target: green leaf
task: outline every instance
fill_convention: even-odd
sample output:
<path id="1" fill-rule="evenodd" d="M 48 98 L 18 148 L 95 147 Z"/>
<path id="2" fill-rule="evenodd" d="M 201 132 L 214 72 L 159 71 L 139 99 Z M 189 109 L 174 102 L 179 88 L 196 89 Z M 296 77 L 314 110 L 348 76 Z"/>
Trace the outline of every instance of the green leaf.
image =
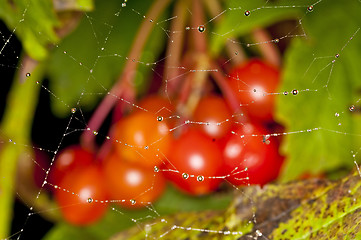
<path id="1" fill-rule="evenodd" d="M 83 19 L 77 29 L 70 35 L 56 48 L 51 57 L 49 71 L 51 91 L 63 101 L 53 99 L 52 104 L 53 112 L 57 115 L 63 117 L 71 113 L 68 106 L 72 107 L 76 106 L 78 100 L 82 97 L 80 104 L 84 110 L 91 110 L 98 101 L 107 93 L 118 78 L 126 61 L 132 61 L 126 59 L 128 52 L 130 49 L 137 31 L 141 22 L 150 20 L 143 18 L 152 2 L 150 1 L 127 2 L 127 6 L 123 8 L 119 2 L 115 0 L 110 1 L 96 2 L 96 7 L 94 12 L 87 15 Z M 149 74 L 154 64 L 146 65 L 156 61 L 164 47 L 167 36 L 162 27 L 166 29 L 165 23 L 155 24 L 151 36 L 144 49 L 140 61 L 145 63 L 140 63 L 136 73 L 135 84 L 140 92 L 145 88 L 150 80 Z M 161 16 L 160 19 L 165 19 L 165 16 Z M 84 96 L 80 95 L 85 91 Z"/>
<path id="2" fill-rule="evenodd" d="M 210 209 L 217 210 L 225 209 L 229 204 L 232 196 L 217 194 L 200 197 L 189 196 L 182 193 L 172 187 L 168 187 L 167 191 L 163 195 L 154 205 L 157 214 L 148 209 L 134 210 L 127 210 L 118 208 L 115 206 L 110 206 L 115 208 L 114 210 L 110 209 L 104 219 L 94 225 L 86 227 L 78 227 L 69 225 L 65 223 L 61 223 L 52 228 L 43 240 L 73 239 L 82 240 L 82 239 L 87 240 L 107 239 L 111 236 L 123 230 L 127 229 L 135 224 L 131 219 L 140 219 L 137 224 L 143 224 L 141 219 L 147 220 L 158 217 L 158 214 L 163 215 L 176 213 L 180 211 L 185 212 Z"/>
<path id="3" fill-rule="evenodd" d="M 351 156 L 352 150 L 357 150 L 360 146 L 360 138 L 353 135 L 361 126 L 360 116 L 348 110 L 360 97 L 358 90 L 361 86 L 361 68 L 357 66 L 361 60 L 361 56 L 358 52 L 361 47 L 361 37 L 359 32 L 350 42 L 350 38 L 354 35 L 361 25 L 361 19 L 358 15 L 361 11 L 361 5 L 349 2 L 329 1 L 322 1 L 314 7 L 314 11 L 306 14 L 302 21 L 302 25 L 306 32 L 308 38 L 294 38 L 285 55 L 283 73 L 283 81 L 279 91 L 290 91 L 294 89 L 303 90 L 296 96 L 290 95 L 278 97 L 277 117 L 286 127 L 286 132 L 303 131 L 303 133 L 289 134 L 283 139 L 283 151 L 288 156 L 282 175 L 282 180 L 286 181 L 295 178 L 305 172 L 315 173 L 325 171 L 329 171 L 353 165 L 353 159 L 346 156 Z M 338 59 L 334 56 L 339 53 Z"/>
<path id="4" fill-rule="evenodd" d="M 141 228 L 134 228 L 118 234 L 112 240 L 128 239 L 133 240 L 144 239 L 147 232 L 147 239 L 156 239 L 160 238 L 165 240 L 178 239 L 198 240 L 205 239 L 222 239 L 226 240 L 241 239 L 315 239 L 319 240 L 334 239 L 359 239 L 361 235 L 361 204 L 358 200 L 361 196 L 361 176 L 355 172 L 343 179 L 335 182 L 327 180 L 312 179 L 285 184 L 273 185 L 267 185 L 262 188 L 255 186 L 244 188 L 237 192 L 232 203 L 226 211 L 202 211 L 185 213 L 180 211 L 176 214 L 168 216 L 164 222 L 159 218 L 149 222 Z"/>
<path id="5" fill-rule="evenodd" d="M 230 1 L 226 1 L 226 11 L 225 15 L 222 19 L 216 26 L 211 39 L 210 48 L 213 54 L 216 55 L 221 51 L 226 41 L 229 41 L 230 38 L 237 38 L 246 35 L 256 28 L 267 27 L 282 20 L 289 19 L 293 19 L 297 16 L 306 11 L 306 7 L 311 1 L 297 1 L 297 7 L 283 7 L 286 6 L 291 6 L 295 5 L 294 1 L 286 0 L 288 1 L 271 1 L 261 0 L 243 1 L 240 7 L 240 1 L 234 0 Z M 245 17 L 245 11 L 250 11 L 250 15 Z"/>
<path id="6" fill-rule="evenodd" d="M 53 8 L 52 1 L 44 0 L 31 1 L 25 0 L 13 0 L 15 1 L 0 0 L 0 18 L 5 22 L 9 29 L 15 33 L 19 38 L 25 50 L 33 59 L 42 60 L 46 58 L 47 54 L 47 46 L 50 43 L 55 43 L 59 40 L 55 33 L 54 28 L 60 26 Z"/>

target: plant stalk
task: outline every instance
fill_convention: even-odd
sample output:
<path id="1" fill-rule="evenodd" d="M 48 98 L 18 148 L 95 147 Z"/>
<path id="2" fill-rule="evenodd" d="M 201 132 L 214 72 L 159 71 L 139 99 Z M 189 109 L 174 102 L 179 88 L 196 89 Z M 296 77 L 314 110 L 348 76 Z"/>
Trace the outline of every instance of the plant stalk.
<path id="1" fill-rule="evenodd" d="M 15 76 L 10 92 L 7 99 L 7 103 L 1 124 L 1 132 L 2 137 L 6 143 L 4 143 L 0 152 L 0 227 L 0 239 L 4 239 L 8 237 L 10 232 L 15 191 L 15 179 L 18 160 L 21 154 L 30 149 L 31 145 L 30 135 L 35 109 L 37 104 L 40 87 L 35 83 L 42 80 L 44 73 L 45 62 L 39 63 L 35 66 L 29 57 L 23 56 L 22 63 L 23 69 L 19 69 Z M 32 75 L 21 84 L 21 79 L 24 79 L 24 72 L 28 72 Z"/>
<path id="2" fill-rule="evenodd" d="M 117 81 L 108 94 L 104 98 L 97 108 L 89 121 L 88 126 L 90 130 L 83 133 L 81 137 L 81 141 L 84 146 L 88 148 L 95 149 L 95 141 L 94 143 L 95 136 L 92 131 L 98 131 L 104 120 L 116 103 L 126 93 L 127 97 L 134 98 L 135 96 L 134 90 L 132 84 L 137 66 L 146 42 L 150 35 L 156 21 L 162 12 L 169 4 L 171 0 L 156 0 L 147 14 L 147 18 L 142 23 L 137 33 L 129 54 L 128 59 L 122 72 Z"/>

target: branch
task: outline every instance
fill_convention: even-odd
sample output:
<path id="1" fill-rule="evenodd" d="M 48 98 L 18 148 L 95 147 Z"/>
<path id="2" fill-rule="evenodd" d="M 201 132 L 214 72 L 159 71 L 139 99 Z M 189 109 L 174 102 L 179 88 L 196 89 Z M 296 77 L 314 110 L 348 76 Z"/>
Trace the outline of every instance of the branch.
<path id="1" fill-rule="evenodd" d="M 81 139 L 82 144 L 88 148 L 94 149 L 95 147 L 93 131 L 98 131 L 105 118 L 118 100 L 126 93 L 128 97 L 133 98 L 135 94 L 132 85 L 134 74 L 136 69 L 144 47 L 154 26 L 155 22 L 164 9 L 168 6 L 170 0 L 156 0 L 147 14 L 147 18 L 143 21 L 135 37 L 128 59 L 124 68 L 116 83 L 97 108 L 89 121 L 88 126 L 91 131 L 86 131 L 82 134 Z M 151 19 L 151 21 L 146 19 Z"/>

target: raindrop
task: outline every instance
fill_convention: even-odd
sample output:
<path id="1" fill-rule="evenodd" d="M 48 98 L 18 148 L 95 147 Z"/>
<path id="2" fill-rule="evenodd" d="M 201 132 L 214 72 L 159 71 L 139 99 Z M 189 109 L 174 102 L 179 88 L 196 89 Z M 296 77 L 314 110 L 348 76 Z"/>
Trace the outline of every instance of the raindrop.
<path id="1" fill-rule="evenodd" d="M 39 81 L 36 81 L 36 84 L 39 84 Z"/>
<path id="2" fill-rule="evenodd" d="M 197 175 L 197 181 L 200 182 L 204 181 L 204 176 L 199 175 L 198 177 Z"/>
<path id="3" fill-rule="evenodd" d="M 30 72 L 26 73 L 26 77 L 30 77 L 32 75 L 29 73 Z"/>
<path id="4" fill-rule="evenodd" d="M 163 117 L 162 116 L 158 116 L 157 119 L 157 121 L 163 121 Z"/>
<path id="5" fill-rule="evenodd" d="M 307 8 L 308 12 L 312 12 L 314 8 L 313 5 L 311 5 Z"/>
<path id="6" fill-rule="evenodd" d="M 98 133 L 97 131 L 93 131 L 93 133 L 95 136 L 99 134 Z"/>
<path id="7" fill-rule="evenodd" d="M 88 203 L 92 203 L 93 201 L 93 199 L 89 197 L 87 200 Z"/>
<path id="8" fill-rule="evenodd" d="M 73 113 L 75 113 L 77 109 L 76 108 L 72 108 L 71 111 Z"/>
<path id="9" fill-rule="evenodd" d="M 355 106 L 353 105 L 352 104 L 349 108 L 349 109 L 351 112 L 355 110 Z"/>
<path id="10" fill-rule="evenodd" d="M 339 113 L 336 112 L 335 115 L 337 117 L 339 117 Z"/>
<path id="11" fill-rule="evenodd" d="M 284 91 L 283 93 L 285 96 L 289 94 L 288 91 Z"/>
<path id="12" fill-rule="evenodd" d="M 144 149 L 149 149 L 149 146 L 145 146 Z"/>
<path id="13" fill-rule="evenodd" d="M 292 89 L 292 94 L 295 95 L 296 95 L 298 94 L 298 90 L 294 89 L 293 91 Z"/>
<path id="14" fill-rule="evenodd" d="M 132 199 L 130 199 L 131 204 L 134 205 L 136 204 L 136 200 Z"/>
<path id="15" fill-rule="evenodd" d="M 206 28 L 205 29 L 204 25 L 200 25 L 199 27 L 198 25 L 198 31 L 202 33 L 203 32 L 204 32 Z"/>
<path id="16" fill-rule="evenodd" d="M 154 172 L 159 172 L 159 168 L 156 166 L 154 166 Z"/>
<path id="17" fill-rule="evenodd" d="M 280 40 L 277 38 L 275 39 L 274 40 L 275 43 L 279 43 Z"/>
<path id="18" fill-rule="evenodd" d="M 339 56 L 341 55 L 337 54 L 336 53 L 335 58 L 339 58 Z"/>
<path id="19" fill-rule="evenodd" d="M 189 178 L 189 174 L 185 173 L 183 173 L 182 176 L 183 179 L 188 179 Z"/>
<path id="20" fill-rule="evenodd" d="M 189 30 L 190 30 L 190 27 L 187 27 L 184 29 Z"/>
<path id="21" fill-rule="evenodd" d="M 247 16 L 248 16 L 252 13 L 248 10 L 246 11 L 245 11 L 244 15 Z"/>
<path id="22" fill-rule="evenodd" d="M 122 7 L 126 7 L 126 3 L 122 3 Z"/>

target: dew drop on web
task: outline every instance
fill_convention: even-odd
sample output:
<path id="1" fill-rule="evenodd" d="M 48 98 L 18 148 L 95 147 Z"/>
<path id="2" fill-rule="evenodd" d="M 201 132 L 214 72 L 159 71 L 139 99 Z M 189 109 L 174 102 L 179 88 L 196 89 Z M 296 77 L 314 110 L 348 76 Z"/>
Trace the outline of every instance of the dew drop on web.
<path id="1" fill-rule="evenodd" d="M 199 175 L 198 177 L 197 175 L 197 181 L 200 182 L 204 181 L 204 176 Z"/>
<path id="2" fill-rule="evenodd" d="M 188 179 L 189 178 L 189 174 L 185 173 L 183 173 L 182 176 L 183 179 Z"/>

